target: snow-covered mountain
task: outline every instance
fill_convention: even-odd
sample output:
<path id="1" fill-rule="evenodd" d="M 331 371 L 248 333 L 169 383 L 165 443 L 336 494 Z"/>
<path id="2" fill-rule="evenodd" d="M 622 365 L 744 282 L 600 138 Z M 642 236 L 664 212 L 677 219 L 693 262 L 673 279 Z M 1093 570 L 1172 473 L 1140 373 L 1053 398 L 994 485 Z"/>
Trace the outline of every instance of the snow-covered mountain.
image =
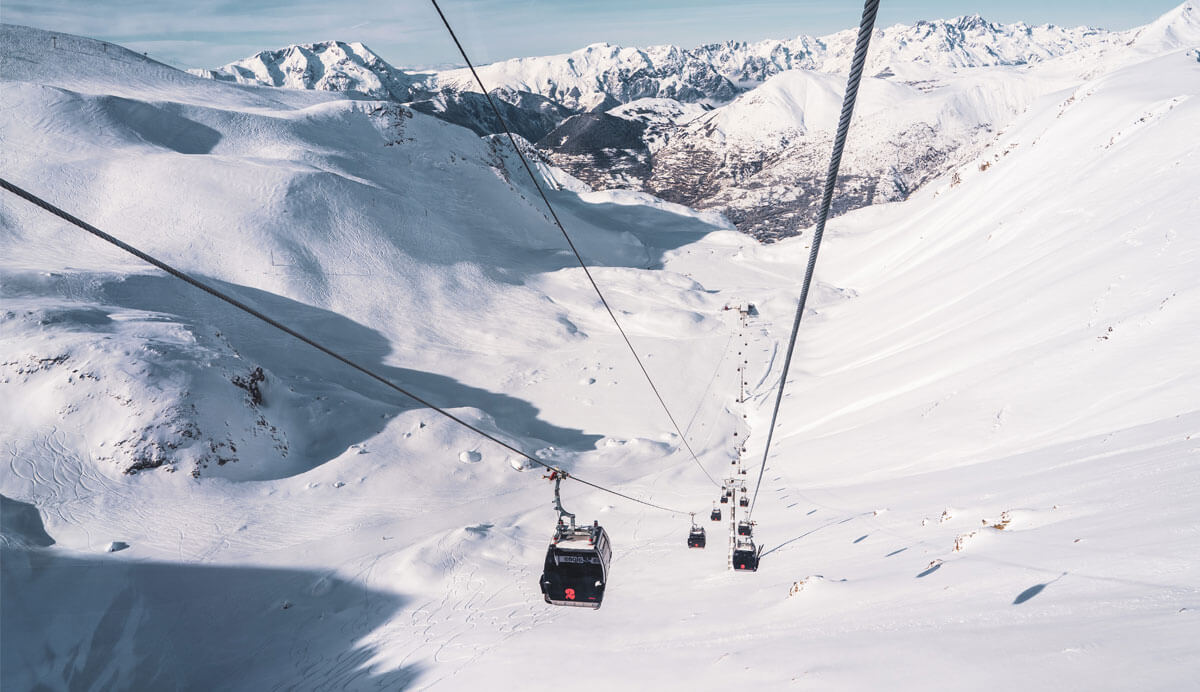
<path id="1" fill-rule="evenodd" d="M 478 67 L 479 76 L 490 89 L 499 87 L 541 94 L 578 110 L 605 110 L 615 105 L 643 98 L 669 98 L 686 102 L 727 102 L 741 91 L 709 61 L 697 56 L 690 50 L 670 45 L 645 48 L 627 48 L 601 42 L 567 54 L 543 57 L 519 58 Z M 439 72 L 431 79 L 431 84 L 452 86 L 465 92 L 479 89 L 468 69 Z"/>
<path id="2" fill-rule="evenodd" d="M 1037 100 L 1120 65 L 1199 43 L 1195 5 L 1187 2 L 1147 27 L 1119 34 L 1094 31 L 993 25 L 976 17 L 879 31 L 870 53 L 873 77 L 866 78 L 856 114 L 854 135 L 868 154 L 846 156 L 835 213 L 871 204 L 905 199 L 922 185 L 969 160 Z M 831 39 L 821 70 L 799 69 L 778 72 L 728 104 L 702 114 L 658 106 L 652 156 L 647 161 L 633 148 L 598 150 L 588 157 L 549 149 L 551 160 L 596 186 L 641 189 L 673 201 L 721 211 L 743 231 L 765 241 L 794 235 L 814 222 L 845 80 L 844 73 L 828 71 L 847 59 L 852 34 L 840 42 Z M 738 47 L 761 58 L 737 77 L 744 85 L 796 61 L 800 49 L 782 51 L 769 42 L 756 49 Z M 650 176 L 639 178 L 630 173 L 647 170 Z M 787 55 L 790 61 L 762 58 Z"/>
<path id="3" fill-rule="evenodd" d="M 844 74 L 852 58 L 856 29 L 819 37 L 801 35 L 792 39 L 717 43 L 689 49 L 671 45 L 631 48 L 599 43 L 564 55 L 514 59 L 479 67 L 479 72 L 488 88 L 504 87 L 538 93 L 584 111 L 608 100 L 624 103 L 643 98 L 669 98 L 684 102 L 726 103 L 743 90 L 753 88 L 776 74 L 797 69 Z M 942 73 L 969 67 L 1031 64 L 1086 48 L 1121 42 L 1122 34 L 1082 27 L 1071 29 L 1047 25 L 1032 28 L 1022 23 L 994 24 L 976 15 L 946 20 L 924 21 L 912 26 L 898 25 L 877 31 L 872 42 L 867 74 L 890 72 L 906 79 L 919 79 L 932 72 Z M 431 82 L 469 91 L 479 89 L 466 69 L 438 72 Z"/>
<path id="4" fill-rule="evenodd" d="M 356 42 L 327 41 L 266 51 L 215 69 L 194 69 L 188 71 L 199 77 L 242 84 L 345 93 L 409 104 L 411 108 L 472 130 L 482 136 L 499 133 L 504 130 L 485 98 L 477 91 L 463 91 L 451 86 L 439 88 L 428 75 L 409 72 L 393 67 L 363 44 Z M 531 141 L 536 141 L 577 111 L 545 97 L 525 91 L 497 87 L 491 93 L 506 122 L 513 131 Z"/>
<path id="5" fill-rule="evenodd" d="M 360 42 L 325 41 L 316 43 L 289 46 L 278 50 L 264 50 L 252 56 L 215 69 L 197 69 L 189 71 L 198 76 L 237 83 L 299 89 L 359 93 L 377 99 L 410 100 L 414 80 L 411 75 L 392 66 Z"/>
<path id="6" fill-rule="evenodd" d="M 1141 53 L 1156 53 L 1175 50 L 1182 47 L 1200 47 L 1200 4 L 1193 0 L 1188 0 L 1148 25 L 1129 32 L 1132 36 L 1128 44 Z"/>
<path id="7" fill-rule="evenodd" d="M 1023 104 L 1001 127 L 978 131 L 977 152 L 897 202 L 852 210 L 830 221 L 753 518 L 763 561 L 757 574 L 728 571 L 731 503 L 702 551 L 684 547 L 691 520 L 569 481 L 562 488 L 565 507 L 610 532 L 615 556 L 601 611 L 545 606 L 537 585 L 554 520 L 551 485 L 520 459 L 7 194 L 0 193 L 0 612 L 2 689 L 726 689 L 1132 688 L 1187 689 L 1195 679 L 1200 556 L 1200 364 L 1200 138 L 1200 66 L 1193 45 L 1176 45 L 1194 14 L 1188 5 L 1160 30 L 1028 66 L 978 67 L 917 82 L 878 76 L 865 83 L 845 162 L 852 189 L 906 123 L 934 123 L 934 145 Z M 0 26 L 0 169 L 4 178 L 208 281 L 578 477 L 664 507 L 706 514 L 717 493 L 686 453 L 504 139 L 477 134 L 385 98 L 203 80 L 110 44 L 22 27 Z M 761 245 L 720 218 L 631 190 L 596 191 L 534 157 L 548 194 L 706 469 L 717 476 L 758 468 L 808 248 L 806 236 Z M 554 149 L 630 147 L 637 126 L 655 157 L 712 139 L 755 153 L 753 119 L 789 150 L 816 146 L 841 80 L 815 70 L 783 72 L 719 109 L 642 100 L 605 114 L 577 114 L 554 138 Z M 567 643 L 583 653 L 567 667 L 550 657 Z M 729 305 L 758 307 L 745 324 Z"/>
<path id="8" fill-rule="evenodd" d="M 903 78 L 919 78 L 930 71 L 941 73 L 972 67 L 1015 66 L 1035 64 L 1057 57 L 1095 47 L 1117 45 L 1123 41 L 1123 33 L 1087 27 L 1066 28 L 1053 25 L 1031 26 L 1023 22 L 1001 24 L 990 22 L 977 14 L 938 21 L 920 21 L 912 26 L 898 25 L 875 31 L 867 73 L 892 72 Z M 827 48 L 821 71 L 844 73 L 848 71 L 856 36 L 853 31 L 843 31 L 823 39 Z"/>
<path id="9" fill-rule="evenodd" d="M 530 91 L 586 108 L 596 103 L 623 102 L 609 112 L 649 125 L 643 143 L 601 142 L 593 151 L 583 151 L 576 141 L 567 152 L 551 138 L 541 143 L 553 162 L 595 187 L 643 190 L 673 201 L 722 212 L 743 231 L 765 241 L 794 235 L 813 223 L 855 34 L 852 30 L 818 38 L 803 36 L 787 41 L 731 42 L 687 49 L 667 45 L 638 50 L 600 44 L 566 55 L 512 60 L 480 68 L 485 83 Z M 1033 101 L 1105 69 L 1111 55 L 1148 55 L 1185 46 L 1194 34 L 1194 4 L 1186 3 L 1146 28 L 1127 32 L 991 23 L 976 15 L 877 30 L 869 55 L 867 87 L 855 123 L 869 156 L 849 155 L 835 213 L 870 204 L 904 199 L 924 184 L 972 158 Z M 463 71 L 439 73 L 431 82 L 472 90 Z M 711 113 L 697 112 L 688 102 L 717 106 Z"/>
<path id="10" fill-rule="evenodd" d="M 103 167 L 84 170 L 73 200 L 79 213 L 105 225 L 118 218 L 138 218 L 133 242 L 179 258 L 185 270 L 196 271 L 259 296 L 302 320 L 316 319 L 330 311 L 369 326 L 380 321 L 380 311 L 408 316 L 369 328 L 345 328 L 364 344 L 408 341 L 414 330 L 426 335 L 410 343 L 407 368 L 421 367 L 423 344 L 476 338 L 490 359 L 505 351 L 482 315 L 494 312 L 497 300 L 524 306 L 538 342 L 572 344 L 581 330 L 524 280 L 533 267 L 563 269 L 557 230 L 536 206 L 524 172 L 499 143 L 479 138 L 471 132 L 390 102 L 349 100 L 325 91 L 246 90 L 219 82 L 189 78 L 156 63 L 146 63 L 150 81 L 165 94 L 154 102 L 136 87 L 116 98 L 124 82 L 120 69 L 93 79 L 6 59 L 6 100 L 24 112 L 43 112 L 53 123 L 74 123 L 66 133 L 43 128 L 38 120 L 5 119 L 4 140 L 22 145 L 5 148 L 5 175 L 43 181 L 43 172 L 81 158 L 107 161 Z M 111 416 L 88 417 L 112 467 L 125 471 L 168 464 L 188 473 L 268 478 L 316 463 L 332 444 L 361 433 L 363 427 L 330 414 L 356 401 L 356 417 L 364 406 L 397 406 L 392 396 L 303 382 L 310 358 L 295 354 L 284 371 L 245 357 L 258 348 L 231 340 L 231 328 L 199 331 L 189 323 L 124 330 L 127 325 L 190 309 L 185 292 L 147 288 L 146 278 L 79 273 L 84 264 L 64 278 L 14 275 L 5 282 L 13 301 L 30 299 L 29 314 L 5 329 L 12 336 L 60 320 L 54 307 L 42 316 L 38 295 L 63 282 L 85 284 L 94 304 L 70 316 L 97 315 L 73 347 L 60 340 L 62 360 L 43 364 L 37 346 L 7 362 L 21 381 L 44 371 L 75 370 L 57 393 L 63 411 L 78 411 L 86 398 L 112 402 Z M 595 263 L 638 266 L 654 262 L 659 250 L 601 216 L 577 242 Z M 150 368 L 180 374 L 169 381 L 153 380 L 161 390 L 134 398 L 153 399 L 159 406 L 122 409 L 140 375 L 80 369 L 75 363 L 108 359 L 130 348 L 149 351 Z M 239 416 L 213 418 L 187 404 L 197 392 L 218 392 L 231 403 L 245 401 Z M 437 292 L 463 320 L 427 320 L 433 267 L 453 266 Z M 41 54 L 49 34 L 6 27 L 5 38 L 15 49 Z M 409 371 L 416 387 L 454 375 L 454 365 L 436 357 L 432 372 Z M 358 295 L 365 276 L 387 284 L 396 296 L 380 304 Z M 125 51 L 78 38 L 80 53 L 113 55 L 110 66 L 136 59 Z M 70 248 L 72 231 L 7 208 Z M 497 391 L 500 381 L 464 383 L 459 393 Z M 265 407 L 247 389 L 261 364 L 267 380 L 259 384 Z M 9 260 L 19 264 L 26 251 L 10 236 Z M 486 259 L 497 251 L 523 260 L 500 266 Z M 692 224 L 690 212 L 676 219 L 663 212 L 664 224 Z M 151 193 L 145 185 L 150 177 L 173 182 Z M 156 296 L 150 305 L 140 302 L 143 291 Z M 194 360 L 205 364 L 194 373 L 185 364 Z M 122 308 L 120 318 L 110 318 L 113 304 Z M 181 85 L 159 78 L 164 71 Z"/>
<path id="11" fill-rule="evenodd" d="M 599 43 L 565 55 L 514 59 L 478 69 L 511 129 L 541 147 L 552 162 L 597 189 L 632 189 L 725 214 L 743 231 L 765 241 L 795 235 L 814 221 L 824 164 L 854 42 L 854 29 L 825 36 L 714 44 L 689 49 L 668 45 L 639 49 Z M 1186 45 L 1196 33 L 1195 6 L 1187 2 L 1147 27 L 1125 32 L 990 22 L 977 15 L 877 29 L 867 65 L 878 90 L 907 94 L 906 98 L 885 97 L 889 112 L 875 121 L 859 116 L 859 129 L 877 146 L 873 156 L 849 160 L 837 213 L 864 205 L 904 199 L 921 185 L 967 160 L 1038 97 L 1105 70 L 1107 55 L 1150 55 Z M 353 44 L 377 73 L 393 75 L 404 86 L 391 96 L 417 109 L 487 136 L 503 130 L 468 71 L 455 70 L 419 75 L 392 69 L 359 44 Z M 295 88 L 337 89 L 358 79 L 349 75 L 323 83 L 317 77 L 347 73 L 344 44 L 321 44 L 266 53 L 221 69 L 221 75 L 246 74 L 253 83 L 279 85 L 286 74 Z M 602 110 L 644 125 L 640 141 L 594 135 L 627 129 L 610 124 L 597 130 L 598 117 L 578 115 Z M 592 135 L 563 145 L 563 136 L 547 136 L 558 127 Z"/>
<path id="12" fill-rule="evenodd" d="M 665 98 L 687 103 L 723 104 L 779 73 L 798 69 L 841 74 L 847 71 L 856 31 L 850 29 L 821 37 L 803 35 L 790 39 L 771 39 L 754 42 L 731 41 L 692 48 L 668 45 L 637 48 L 598 43 L 567 54 L 513 59 L 478 67 L 488 89 L 538 94 L 574 111 L 603 110 L 644 98 Z M 997 24 L 974 15 L 945 20 L 923 21 L 913 26 L 897 25 L 875 31 L 867 73 L 886 73 L 910 80 L 970 67 L 1029 65 L 1087 48 L 1125 44 L 1130 34 L 1083 27 L 1029 26 L 1023 23 Z M 403 101 L 414 83 L 431 94 L 446 88 L 459 92 L 478 92 L 478 86 L 466 68 L 429 73 L 415 73 L 393 67 L 360 42 L 329 41 L 268 50 L 213 70 L 191 70 L 196 75 L 233 82 L 291 88 L 360 92 L 379 98 L 388 97 Z M 1186 4 L 1158 22 L 1172 25 L 1176 14 L 1191 12 Z M 1178 39 L 1179 32 L 1165 28 L 1167 35 Z"/>
<path id="13" fill-rule="evenodd" d="M 765 240 L 791 236 L 814 223 L 834 132 L 841 106 L 844 78 L 828 74 L 795 69 L 775 76 L 730 104 L 696 118 L 670 132 L 666 143 L 654 155 L 652 175 L 641 181 L 643 189 L 668 199 L 698 207 L 719 209 L 743 231 Z M 836 213 L 871 204 L 903 200 L 928 181 L 973 157 L 1036 98 L 1070 83 L 1013 67 L 979 68 L 916 86 L 886 78 L 864 78 L 853 124 L 856 146 L 844 158 Z"/>

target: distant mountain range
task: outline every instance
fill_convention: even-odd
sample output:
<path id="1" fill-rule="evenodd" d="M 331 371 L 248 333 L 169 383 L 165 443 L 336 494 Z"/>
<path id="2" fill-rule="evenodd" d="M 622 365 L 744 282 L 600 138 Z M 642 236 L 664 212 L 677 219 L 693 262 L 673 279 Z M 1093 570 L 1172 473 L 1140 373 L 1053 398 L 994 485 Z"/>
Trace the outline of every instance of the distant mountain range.
<path id="1" fill-rule="evenodd" d="M 489 88 L 501 87 L 537 93 L 582 110 L 591 110 L 609 100 L 625 103 L 642 98 L 670 98 L 685 102 L 725 103 L 776 74 L 795 69 L 844 74 L 848 69 L 857 31 L 849 30 L 817 38 L 803 35 L 793 39 L 711 44 L 692 49 L 668 45 L 638 49 L 601 43 L 564 55 L 513 59 L 481 67 L 478 72 Z M 1036 63 L 1091 46 L 1112 43 L 1121 35 L 1097 29 L 995 24 L 976 16 L 924 22 L 911 26 L 899 25 L 877 31 L 871 46 L 868 74 L 890 72 L 904 79 L 921 78 L 931 73 L 963 68 Z M 468 70 L 440 71 L 429 83 L 466 90 L 476 89 Z"/>
<path id="2" fill-rule="evenodd" d="M 512 59 L 477 68 L 512 131 L 536 145 L 552 162 L 593 187 L 643 190 L 689 206 L 721 210 L 743 231 L 765 240 L 794 235 L 814 221 L 815 203 L 856 32 L 849 30 L 820 37 L 717 43 L 689 49 L 671 45 L 631 48 L 600 43 L 563 55 Z M 867 204 L 904 199 L 925 182 L 976 155 L 996 131 L 1036 100 L 1124 51 L 1157 51 L 1200 46 L 1200 14 L 1191 0 L 1149 25 L 1129 31 L 993 23 L 977 15 L 877 29 L 870 48 L 866 82 L 857 117 L 860 124 L 874 111 L 869 126 L 857 125 L 846 162 L 837 212 Z M 362 44 L 332 41 L 263 52 L 214 70 L 192 70 L 200 76 L 245 84 L 358 93 L 367 98 L 396 101 L 487 136 L 503 128 L 466 69 L 421 73 L 395 68 Z"/>
<path id="3" fill-rule="evenodd" d="M 490 89 L 502 89 L 511 94 L 526 92 L 540 95 L 576 111 L 602 110 L 643 98 L 668 98 L 684 102 L 725 103 L 774 75 L 796 69 L 838 73 L 847 71 L 856 31 L 848 30 L 821 37 L 802 35 L 792 39 L 716 43 L 689 49 L 669 44 L 635 49 L 600 42 L 568 54 L 513 59 L 479 67 L 478 72 Z M 912 26 L 898 25 L 877 31 L 870 48 L 869 73 L 883 72 L 905 78 L 964 68 L 1037 63 L 1091 46 L 1119 43 L 1126 34 L 1082 27 L 1071 29 L 1047 25 L 1032 27 L 1022 23 L 1000 25 L 975 15 L 946 20 L 922 21 Z M 194 74 L 237 83 L 293 88 L 357 91 L 378 98 L 397 98 L 444 89 L 462 92 L 479 91 L 466 68 L 429 73 L 409 72 L 392 66 L 361 43 L 329 41 L 262 52 L 213 70 L 191 70 Z"/>

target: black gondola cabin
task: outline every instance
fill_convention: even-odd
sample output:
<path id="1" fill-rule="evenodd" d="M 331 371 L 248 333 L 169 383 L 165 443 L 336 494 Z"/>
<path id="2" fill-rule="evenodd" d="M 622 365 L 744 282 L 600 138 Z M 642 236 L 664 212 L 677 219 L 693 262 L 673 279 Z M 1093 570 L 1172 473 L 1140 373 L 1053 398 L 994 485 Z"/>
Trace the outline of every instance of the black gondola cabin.
<path id="1" fill-rule="evenodd" d="M 688 548 L 705 548 L 706 544 L 706 534 L 704 528 L 695 526 L 690 530 L 687 542 Z"/>
<path id="2" fill-rule="evenodd" d="M 735 546 L 733 554 L 733 566 L 736 571 L 756 571 L 758 566 L 759 558 L 758 551 L 752 540 L 748 538 L 739 538 Z"/>
<path id="3" fill-rule="evenodd" d="M 611 557 L 611 544 L 604 528 L 595 523 L 589 527 L 574 528 L 560 527 L 547 551 L 540 587 L 546 602 L 554 605 L 599 608 L 603 599 Z"/>

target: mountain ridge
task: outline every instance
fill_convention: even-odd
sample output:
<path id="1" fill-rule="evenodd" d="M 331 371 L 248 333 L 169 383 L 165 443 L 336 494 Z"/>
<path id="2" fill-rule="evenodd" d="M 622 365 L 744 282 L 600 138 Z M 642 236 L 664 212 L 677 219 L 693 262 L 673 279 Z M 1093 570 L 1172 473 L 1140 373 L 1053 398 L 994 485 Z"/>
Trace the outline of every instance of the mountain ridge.
<path id="1" fill-rule="evenodd" d="M 856 31 L 846 30 L 819 37 L 802 35 L 789 39 L 767 39 L 755 42 L 729 41 L 688 48 L 667 44 L 634 49 L 601 42 L 566 54 L 509 59 L 476 68 L 488 89 L 500 86 L 538 93 L 579 108 L 605 95 L 624 103 L 641 98 L 665 97 L 687 102 L 724 103 L 775 74 L 793 69 L 842 73 L 849 67 Z M 876 30 L 868 60 L 868 73 L 899 69 L 903 77 L 922 78 L 930 67 L 943 70 L 1002 65 L 1026 65 L 1087 47 L 1114 42 L 1122 33 L 1084 27 L 1067 29 L 1048 24 L 1035 27 L 1023 23 L 997 24 L 974 15 L 946 20 L 931 20 Z M 468 71 L 462 69 L 437 72 L 427 83 L 448 84 L 463 90 L 478 89 Z"/>
<path id="2" fill-rule="evenodd" d="M 821 36 L 802 34 L 792 38 L 714 42 L 689 48 L 673 44 L 628 47 L 601 41 L 567 53 L 513 58 L 476 67 L 488 88 L 536 93 L 576 110 L 590 111 L 609 98 L 624 103 L 643 98 L 671 98 L 684 102 L 723 103 L 779 72 L 800 68 L 822 72 L 844 72 L 852 55 L 855 30 L 845 30 Z M 927 20 L 876 29 L 868 62 L 869 71 L 901 68 L 910 63 L 945 69 L 1037 63 L 1088 46 L 1113 42 L 1129 33 L 1086 27 L 1065 28 L 1050 24 L 1032 26 L 1022 22 L 999 24 L 974 14 L 945 19 Z M 336 90 L 358 89 L 372 95 L 381 93 L 379 86 L 361 78 L 350 67 L 376 75 L 392 73 L 397 83 L 433 92 L 447 86 L 458 91 L 478 91 L 478 86 L 466 68 L 415 71 L 391 66 L 362 43 L 332 40 L 268 50 L 218 68 L 189 70 L 196 75 L 241 83 L 316 89 L 323 88 L 319 75 L 343 75 L 326 83 Z"/>

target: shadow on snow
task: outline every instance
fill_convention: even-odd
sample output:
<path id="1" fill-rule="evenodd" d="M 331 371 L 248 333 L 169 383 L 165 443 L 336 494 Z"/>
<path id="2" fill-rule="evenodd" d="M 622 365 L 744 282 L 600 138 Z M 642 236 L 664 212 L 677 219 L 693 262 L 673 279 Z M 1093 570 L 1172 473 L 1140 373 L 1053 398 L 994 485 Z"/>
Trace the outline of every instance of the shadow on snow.
<path id="1" fill-rule="evenodd" d="M 300 395 L 319 396 L 343 395 L 351 405 L 330 409 L 335 420 L 326 422 L 334 434 L 314 438 L 297 473 L 317 465 L 343 452 L 348 446 L 378 433 L 384 424 L 380 421 L 424 406 L 229 305 L 167 276 L 135 275 L 104 283 L 97 298 L 106 304 L 179 316 L 183 320 L 211 326 L 249 363 L 262 366 Z M 474 407 L 492 417 L 501 434 L 522 437 L 574 451 L 592 450 L 602 436 L 553 425 L 541 419 L 539 410 L 524 400 L 464 384 L 448 376 L 384 364 L 393 347 L 380 332 L 324 309 L 313 307 L 269 292 L 209 279 L 208 283 L 432 403 L 445 408 Z"/>
<path id="2" fill-rule="evenodd" d="M 762 553 L 761 557 L 765 557 L 781 549 L 814 533 L 833 526 L 846 523 L 860 517 L 872 514 L 872 512 L 866 512 L 864 513 L 829 522 L 805 532 L 791 539 L 785 541 Z"/>
<path id="3" fill-rule="evenodd" d="M 421 672 L 414 665 L 386 671 L 371 663 L 377 649 L 361 640 L 393 617 L 407 601 L 402 595 L 371 590 L 325 573 L 291 569 L 140 562 L 107 555 L 65 554 L 56 549 L 21 549 L 2 547 L 2 592 L 0 688 L 9 689 L 134 689 L 259 690 L 289 688 L 324 689 L 407 689 Z"/>
<path id="4" fill-rule="evenodd" d="M 1013 606 L 1025 603 L 1038 595 L 1048 586 L 1062 579 L 1068 573 L 1064 572 L 1058 577 L 1048 582 L 1034 585 L 1026 589 L 1016 596 L 1013 602 Z"/>

